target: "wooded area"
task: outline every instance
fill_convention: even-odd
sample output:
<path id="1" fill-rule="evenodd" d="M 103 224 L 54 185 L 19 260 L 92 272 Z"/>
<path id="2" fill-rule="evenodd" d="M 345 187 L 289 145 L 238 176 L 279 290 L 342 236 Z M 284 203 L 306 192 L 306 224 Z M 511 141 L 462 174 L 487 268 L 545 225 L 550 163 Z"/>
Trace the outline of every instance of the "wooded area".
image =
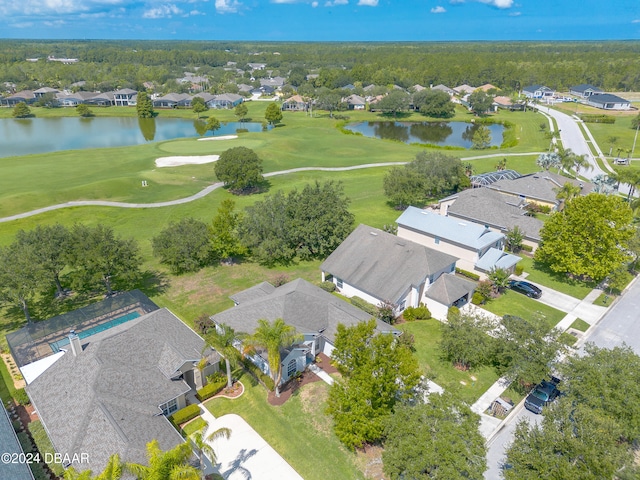
<path id="1" fill-rule="evenodd" d="M 508 42 L 350 43 L 289 43 L 133 41 L 65 41 L 1 40 L 0 45 L 0 81 L 16 83 L 19 88 L 31 88 L 42 85 L 65 87 L 82 80 L 87 82 L 87 88 L 104 90 L 128 87 L 142 90 L 143 82 L 153 82 L 162 85 L 198 67 L 198 75 L 209 75 L 214 83 L 225 83 L 238 74 L 235 69 L 224 70 L 228 62 L 236 62 L 235 67 L 242 69 L 249 63 L 267 63 L 266 69 L 253 72 L 254 78 L 280 75 L 296 74 L 290 81 L 295 87 L 304 82 L 306 74 L 317 73 L 318 77 L 311 80 L 313 87 L 339 88 L 351 83 L 386 85 L 395 84 L 405 88 L 418 84 L 425 86 L 440 84 L 454 86 L 462 84 L 479 85 L 490 83 L 502 89 L 514 91 L 531 84 L 544 84 L 553 89 L 564 90 L 573 84 L 590 83 L 608 91 L 640 91 L 640 42 Z M 78 59 L 78 63 L 46 62 L 48 56 Z M 28 62 L 27 58 L 40 58 L 38 62 Z"/>

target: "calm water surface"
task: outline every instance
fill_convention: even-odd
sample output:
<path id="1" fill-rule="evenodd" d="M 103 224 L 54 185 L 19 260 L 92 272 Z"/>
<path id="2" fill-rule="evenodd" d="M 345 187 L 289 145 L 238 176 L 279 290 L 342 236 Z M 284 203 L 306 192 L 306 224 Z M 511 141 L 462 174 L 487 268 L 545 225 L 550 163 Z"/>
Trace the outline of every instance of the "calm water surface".
<path id="1" fill-rule="evenodd" d="M 211 136 L 211 132 L 203 131 L 203 121 L 198 122 L 192 119 L 159 118 L 147 119 L 110 117 L 106 118 L 91 118 L 69 117 L 59 118 L 0 119 L 0 157 L 5 157 L 74 149 L 101 148 L 137 145 L 152 141 L 160 141 L 178 138 L 200 136 Z M 229 122 L 221 124 L 221 128 L 215 132 L 215 136 L 234 134 L 238 128 L 246 129 L 252 132 L 262 131 L 262 123 L 250 122 Z"/>
<path id="2" fill-rule="evenodd" d="M 479 125 L 465 122 L 407 122 L 385 121 L 372 121 L 349 124 L 345 128 L 369 137 L 394 140 L 406 143 L 413 143 L 430 144 L 442 146 L 455 146 L 467 148 L 472 147 L 472 138 Z M 491 146 L 501 146 L 503 139 L 504 127 L 498 123 L 487 125 L 491 133 Z"/>

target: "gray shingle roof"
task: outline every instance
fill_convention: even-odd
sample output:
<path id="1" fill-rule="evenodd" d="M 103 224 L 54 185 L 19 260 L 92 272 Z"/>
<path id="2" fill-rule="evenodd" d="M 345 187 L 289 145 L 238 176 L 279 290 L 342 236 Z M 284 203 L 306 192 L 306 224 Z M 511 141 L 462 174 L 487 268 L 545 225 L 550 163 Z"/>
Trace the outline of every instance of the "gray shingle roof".
<path id="1" fill-rule="evenodd" d="M 333 343 L 338 324 L 351 326 L 363 321 L 369 320 L 372 316 L 337 297 L 302 279 L 297 279 L 286 284 L 276 288 L 269 294 L 249 300 L 211 317 L 216 323 L 229 325 L 236 331 L 250 334 L 254 332 L 259 319 L 265 319 L 271 322 L 280 317 L 289 325 L 293 326 L 298 333 L 314 334 L 320 332 L 329 341 Z M 378 330 L 384 332 L 397 331 L 392 327 L 378 320 Z"/>
<path id="2" fill-rule="evenodd" d="M 190 390 L 185 381 L 169 379 L 184 363 L 198 361 L 204 346 L 204 340 L 166 309 L 161 309 L 82 340 L 84 349 L 76 358 L 70 350 L 31 383 L 27 389 L 50 435 L 57 452 L 71 454 L 89 452 L 89 464 L 73 465 L 78 469 L 92 469 L 95 473 L 103 469 L 110 455 L 119 453 L 123 461 L 146 463 L 146 443 L 157 438 L 162 449 L 170 449 L 184 440 L 161 413 L 160 405 Z"/>
<path id="3" fill-rule="evenodd" d="M 451 217 L 459 218 L 506 231 L 518 226 L 529 240 L 540 241 L 540 230 L 544 223 L 536 218 L 526 215 L 524 210 L 514 203 L 522 203 L 518 199 L 487 188 L 476 188 L 462 191 L 442 201 L 446 201 L 455 198 L 455 202 L 448 207 L 447 214 Z"/>
<path id="4" fill-rule="evenodd" d="M 589 97 L 587 101 L 590 103 L 596 103 L 600 104 L 609 103 L 631 103 L 630 101 L 620 97 L 612 94 L 602 93 L 597 93 L 599 94 L 594 94 Z"/>
<path id="5" fill-rule="evenodd" d="M 583 93 L 588 90 L 591 90 L 595 92 L 601 92 L 603 91 L 599 88 L 590 84 L 582 84 L 574 86 L 573 86 L 568 90 Z"/>
<path id="6" fill-rule="evenodd" d="M 237 304 L 241 304 L 264 297 L 272 293 L 275 289 L 275 287 L 269 283 L 265 281 L 246 290 L 237 293 L 229 297 Z"/>
<path id="7" fill-rule="evenodd" d="M 321 265 L 322 270 L 383 301 L 397 302 L 408 290 L 412 285 L 417 287 L 425 283 L 425 278 L 444 269 L 457 261 L 456 257 L 435 250 L 366 225 L 360 224 Z"/>
<path id="8" fill-rule="evenodd" d="M 444 305 L 450 306 L 459 299 L 475 290 L 476 286 L 475 282 L 460 278 L 452 274 L 443 274 L 434 282 L 426 292 L 425 296 L 434 300 Z"/>
<path id="9" fill-rule="evenodd" d="M 556 190 L 567 182 L 582 187 L 582 195 L 586 195 L 592 191 L 593 184 L 566 177 L 547 171 L 543 171 L 523 176 L 514 180 L 505 179 L 497 181 L 486 187 L 494 190 L 517 195 L 523 195 L 527 197 L 532 198 L 551 203 L 557 203 L 556 194 Z"/>
<path id="10" fill-rule="evenodd" d="M 475 268 L 482 271 L 489 272 L 495 269 L 501 269 L 508 270 L 521 260 L 521 258 L 517 256 L 495 248 L 490 248 L 478 261 L 475 266 Z"/>
<path id="11" fill-rule="evenodd" d="M 469 222 L 462 222 L 458 220 L 414 207 L 408 207 L 396 221 L 398 224 L 418 232 L 422 232 L 430 236 L 446 240 L 451 243 L 458 244 L 477 251 L 495 243 L 503 238 L 503 234 L 492 231 L 486 227 Z"/>
<path id="12" fill-rule="evenodd" d="M 7 454 L 21 454 L 23 451 L 14 430 L 7 412 L 4 407 L 4 403 L 0 401 L 0 444 L 2 453 Z M 19 480 L 34 480 L 27 462 L 6 462 L 2 461 L 0 464 L 0 478 L 4 479 Z"/>

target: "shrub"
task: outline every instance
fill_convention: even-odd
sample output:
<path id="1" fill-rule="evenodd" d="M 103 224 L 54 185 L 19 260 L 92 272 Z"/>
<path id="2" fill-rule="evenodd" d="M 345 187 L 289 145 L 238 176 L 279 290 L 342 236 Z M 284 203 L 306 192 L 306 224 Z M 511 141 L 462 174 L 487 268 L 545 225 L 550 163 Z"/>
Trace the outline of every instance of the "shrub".
<path id="1" fill-rule="evenodd" d="M 189 405 L 179 410 L 169 417 L 169 420 L 176 426 L 186 422 L 193 419 L 201 414 L 200 407 L 197 405 Z"/>
<path id="2" fill-rule="evenodd" d="M 261 383 L 270 391 L 274 391 L 275 387 L 274 382 L 272 378 L 265 374 L 248 358 L 244 358 L 242 362 L 246 370 L 250 373 Z"/>
<path id="3" fill-rule="evenodd" d="M 475 281 L 479 281 L 480 277 L 479 275 L 462 269 L 456 267 L 455 271 L 460 275 L 464 276 Z"/>
<path id="4" fill-rule="evenodd" d="M 522 274 L 524 270 L 524 266 L 519 264 L 518 263 L 515 267 L 515 274 L 518 276 L 522 275 Z"/>
<path id="5" fill-rule="evenodd" d="M 475 305 L 480 305 L 484 303 L 485 302 L 485 298 L 482 294 L 477 291 L 473 294 L 471 302 Z"/>
<path id="6" fill-rule="evenodd" d="M 215 395 L 221 391 L 225 388 L 227 384 L 227 378 L 223 375 L 221 379 L 218 375 L 214 375 L 211 381 L 206 385 L 202 388 L 197 390 L 197 396 L 200 401 L 204 401 Z"/>
<path id="7" fill-rule="evenodd" d="M 377 317 L 378 313 L 377 307 L 369 303 L 365 300 L 359 297 L 355 296 L 350 299 L 351 304 L 359 308 L 372 316 Z"/>
<path id="8" fill-rule="evenodd" d="M 533 251 L 533 247 L 531 245 L 523 244 L 521 247 L 521 249 L 527 252 L 531 253 Z"/>
<path id="9" fill-rule="evenodd" d="M 336 286 L 333 282 L 329 281 L 322 281 L 319 287 L 328 292 L 333 292 L 336 290 Z"/>
<path id="10" fill-rule="evenodd" d="M 276 276 L 273 283 L 275 287 L 279 287 L 289 282 L 289 278 L 286 274 L 282 273 Z"/>
<path id="11" fill-rule="evenodd" d="M 207 314 L 202 313 L 199 317 L 195 319 L 194 324 L 194 330 L 201 334 L 207 333 L 210 328 L 214 327 L 214 323 Z"/>
<path id="12" fill-rule="evenodd" d="M 427 307 L 423 303 L 418 307 L 408 307 L 403 313 L 403 318 L 407 321 L 422 320 L 426 320 L 431 318 L 431 314 Z"/>
<path id="13" fill-rule="evenodd" d="M 15 390 L 13 396 L 14 400 L 19 404 L 25 406 L 30 404 L 30 400 L 24 388 L 23 388 Z"/>
<path id="14" fill-rule="evenodd" d="M 615 123 L 616 117 L 603 114 L 581 114 L 580 117 L 583 122 L 588 123 L 600 123 L 611 124 Z"/>
<path id="15" fill-rule="evenodd" d="M 447 319 L 449 319 L 452 317 L 457 316 L 461 313 L 460 312 L 459 308 L 455 307 L 456 306 L 452 306 L 448 308 Z"/>

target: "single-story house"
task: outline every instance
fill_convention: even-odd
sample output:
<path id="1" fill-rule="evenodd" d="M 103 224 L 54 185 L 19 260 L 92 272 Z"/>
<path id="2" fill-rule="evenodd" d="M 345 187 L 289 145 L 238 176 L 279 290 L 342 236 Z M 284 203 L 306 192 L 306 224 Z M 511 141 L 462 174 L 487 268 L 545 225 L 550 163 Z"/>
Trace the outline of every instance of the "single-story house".
<path id="1" fill-rule="evenodd" d="M 466 84 L 464 84 L 453 88 L 457 95 L 462 96 L 472 93 L 476 90 L 476 87 L 473 87 Z"/>
<path id="2" fill-rule="evenodd" d="M 540 231 L 543 225 L 542 221 L 526 214 L 524 207 L 526 203 L 523 199 L 503 194 L 488 188 L 473 188 L 456 193 L 439 201 L 439 211 L 440 215 L 448 216 L 459 220 L 472 222 L 481 226 L 487 226 L 493 230 L 505 234 L 517 227 L 524 233 L 523 243 L 536 249 L 540 241 Z"/>
<path id="3" fill-rule="evenodd" d="M 153 100 L 153 106 L 157 108 L 169 108 L 186 107 L 190 107 L 192 98 L 189 94 L 183 93 L 170 93 L 160 97 Z"/>
<path id="4" fill-rule="evenodd" d="M 283 102 L 281 109 L 288 111 L 307 111 L 310 105 L 299 95 L 294 95 Z"/>
<path id="5" fill-rule="evenodd" d="M 114 92 L 106 92 L 102 93 L 98 93 L 91 97 L 86 99 L 84 103 L 88 105 L 103 106 L 110 106 L 115 105 Z"/>
<path id="6" fill-rule="evenodd" d="M 489 91 L 490 90 L 500 90 L 499 88 L 489 83 L 485 84 L 476 88 L 476 90 L 481 90 L 485 92 L 485 93 Z"/>
<path id="7" fill-rule="evenodd" d="M 586 195 L 593 190 L 593 185 L 589 182 L 582 181 L 567 177 L 548 171 L 543 171 L 526 175 L 515 178 L 502 178 L 486 186 L 488 188 L 503 194 L 508 195 L 522 200 L 527 203 L 535 203 L 542 206 L 547 206 L 553 210 L 557 210 L 561 207 L 561 203 L 557 198 L 557 191 L 567 182 L 572 184 L 581 188 L 582 195 Z"/>
<path id="8" fill-rule="evenodd" d="M 522 88 L 522 92 L 527 98 L 538 99 L 545 98 L 549 98 L 554 97 L 555 91 L 548 87 L 541 85 L 533 85 Z"/>
<path id="9" fill-rule="evenodd" d="M 349 90 L 351 91 L 355 90 L 356 86 L 352 84 L 348 84 L 341 87 L 341 88 L 345 90 Z"/>
<path id="10" fill-rule="evenodd" d="M 444 318 L 449 307 L 453 305 L 461 305 L 470 300 L 476 284 L 457 277 L 450 282 L 458 284 L 464 292 L 447 304 L 441 304 L 427 295 L 431 288 L 441 277 L 455 273 L 457 257 L 366 225 L 359 225 L 321 265 L 323 280 L 328 279 L 334 283 L 340 293 L 348 297 L 359 297 L 374 305 L 389 302 L 396 306 L 395 313 L 399 316 L 406 307 L 417 307 L 424 302 L 436 318 L 436 314 L 444 312 Z"/>
<path id="11" fill-rule="evenodd" d="M 365 110 L 366 106 L 366 100 L 362 97 L 356 94 L 352 94 L 342 100 L 343 102 L 347 104 L 349 110 Z"/>
<path id="12" fill-rule="evenodd" d="M 42 97 L 47 94 L 54 94 L 54 95 L 60 92 L 59 90 L 54 88 L 48 87 L 43 87 L 38 89 L 33 92 L 36 99 Z"/>
<path id="13" fill-rule="evenodd" d="M 456 91 L 451 88 L 446 86 L 447 85 L 440 84 L 439 85 L 433 86 L 430 88 L 433 90 L 442 91 L 452 96 L 456 94 Z"/>
<path id="14" fill-rule="evenodd" d="M 135 99 L 137 96 L 137 91 L 127 88 L 121 89 L 113 92 L 114 102 L 115 106 L 135 106 Z"/>
<path id="15" fill-rule="evenodd" d="M 24 102 L 22 103 L 30 104 L 35 102 L 36 98 L 33 91 L 27 90 L 22 91 L 18 92 L 0 99 L 0 105 L 7 107 L 13 107 L 19 103 Z"/>
<path id="16" fill-rule="evenodd" d="M 216 325 L 224 324 L 234 329 L 237 333 L 253 334 L 261 318 L 271 322 L 280 317 L 288 325 L 292 326 L 304 337 L 299 343 L 286 347 L 282 353 L 282 383 L 284 383 L 312 362 L 319 352 L 330 356 L 334 348 L 336 334 L 338 325 L 352 326 L 371 319 L 371 315 L 314 285 L 302 279 L 297 279 L 277 287 L 265 282 L 231 296 L 236 306 L 210 317 Z M 258 351 L 251 359 L 266 374 L 270 374 L 266 352 Z M 383 322 L 377 320 L 377 332 L 384 333 L 401 334 L 398 330 Z"/>
<path id="17" fill-rule="evenodd" d="M 420 209 L 416 207 L 408 207 L 396 221 L 398 225 L 398 237 L 412 241 L 455 257 L 459 259 L 456 266 L 464 270 L 474 272 L 484 279 L 491 270 L 499 268 L 512 273 L 520 257 L 504 252 L 505 234 L 491 230 L 487 225 L 479 225 L 475 223 L 441 215 L 432 211 Z"/>
<path id="18" fill-rule="evenodd" d="M 262 70 L 266 68 L 266 64 L 264 63 L 249 63 L 247 64 L 253 72 L 253 70 Z"/>
<path id="19" fill-rule="evenodd" d="M 496 96 L 493 100 L 493 105 L 495 109 L 503 109 L 511 111 L 520 111 L 524 110 L 525 104 L 519 102 L 514 104 L 509 97 L 503 96 Z"/>
<path id="20" fill-rule="evenodd" d="M 629 110 L 631 107 L 631 102 L 628 100 L 612 94 L 602 93 L 595 94 L 595 93 L 588 97 L 586 101 L 588 105 L 607 110 Z"/>
<path id="21" fill-rule="evenodd" d="M 222 108 L 230 109 L 235 107 L 244 101 L 243 97 L 237 94 L 226 93 L 224 94 L 214 95 L 212 99 L 206 102 L 206 103 L 209 108 L 224 109 Z"/>
<path id="22" fill-rule="evenodd" d="M 268 95 L 273 95 L 276 89 L 272 87 L 267 85 L 264 85 L 257 88 L 253 89 L 250 93 L 255 96 Z"/>
<path id="23" fill-rule="evenodd" d="M 587 98 L 594 94 L 599 94 L 604 92 L 599 88 L 589 84 L 581 84 L 574 86 L 570 87 L 569 92 L 571 94 L 583 98 Z"/>
<path id="24" fill-rule="evenodd" d="M 57 452 L 86 460 L 71 463 L 79 471 L 89 469 L 98 472 L 103 470 L 111 454 L 119 454 L 123 462 L 147 463 L 146 444 L 155 438 L 163 450 L 168 450 L 185 441 L 166 417 L 187 404 L 187 395 L 206 384 L 206 377 L 219 370 L 220 355 L 206 345 L 203 339 L 164 307 L 81 339 L 76 333 L 70 332 L 67 347 L 59 352 L 55 361 L 28 382 L 26 390 Z M 202 359 L 206 359 L 206 366 L 201 370 L 197 366 Z M 48 361 L 50 356 L 38 361 Z"/>
<path id="25" fill-rule="evenodd" d="M 416 93 L 426 89 L 425 87 L 419 84 L 416 84 L 409 88 L 410 91 L 416 92 Z"/>
<path id="26" fill-rule="evenodd" d="M 67 107 L 74 107 L 80 104 L 84 103 L 89 99 L 95 97 L 99 93 L 95 92 L 78 91 L 74 93 L 65 93 L 61 92 L 56 94 L 56 98 L 60 106 Z"/>
<path id="27" fill-rule="evenodd" d="M 259 80 L 261 86 L 269 86 L 276 89 L 283 86 L 287 80 L 283 77 L 277 76 L 276 77 L 270 78 L 263 78 Z"/>

